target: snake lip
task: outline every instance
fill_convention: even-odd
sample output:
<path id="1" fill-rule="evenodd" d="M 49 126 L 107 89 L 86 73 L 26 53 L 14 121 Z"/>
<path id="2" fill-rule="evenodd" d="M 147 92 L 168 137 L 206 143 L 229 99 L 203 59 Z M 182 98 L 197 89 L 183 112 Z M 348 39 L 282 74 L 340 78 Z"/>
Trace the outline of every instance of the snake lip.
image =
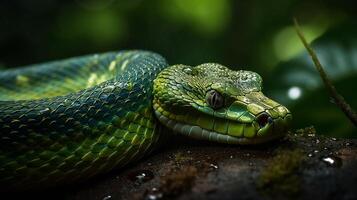
<path id="1" fill-rule="evenodd" d="M 282 133 L 273 135 L 259 136 L 260 137 L 255 136 L 250 138 L 244 137 L 237 137 L 229 135 L 218 133 L 214 131 L 210 131 L 195 125 L 184 124 L 174 120 L 170 119 L 159 112 L 155 110 L 155 114 L 160 122 L 167 127 L 177 133 L 188 136 L 192 138 L 201 139 L 222 143 L 231 144 L 236 144 L 245 145 L 254 144 L 258 144 L 270 141 L 282 137 L 286 134 Z"/>

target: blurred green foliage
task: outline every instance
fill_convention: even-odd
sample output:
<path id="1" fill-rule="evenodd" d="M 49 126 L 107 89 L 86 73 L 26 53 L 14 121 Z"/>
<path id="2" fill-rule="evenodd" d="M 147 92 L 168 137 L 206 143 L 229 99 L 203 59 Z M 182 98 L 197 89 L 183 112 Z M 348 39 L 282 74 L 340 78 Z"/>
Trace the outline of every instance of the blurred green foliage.
<path id="1" fill-rule="evenodd" d="M 322 52 L 330 52 L 320 58 L 323 64 L 328 66 L 328 72 L 333 78 L 342 94 L 351 103 L 356 102 L 356 73 L 357 63 L 349 60 L 357 60 L 357 55 L 348 50 L 357 48 L 351 44 L 347 49 L 341 42 L 353 39 L 356 35 L 344 36 L 344 31 L 356 32 L 357 26 L 351 22 L 357 21 L 356 3 L 351 0 L 338 1 L 334 0 L 277 0 L 273 1 L 199 0 L 153 0 L 149 1 L 139 0 L 40 0 L 36 1 L 20 0 L 13 1 L 5 0 L 0 2 L 0 67 L 12 67 L 85 54 L 126 49 L 145 49 L 160 53 L 172 64 L 181 63 L 192 65 L 208 62 L 218 62 L 232 68 L 256 71 L 263 76 L 267 94 L 287 104 L 294 112 L 296 127 L 315 124 L 321 132 L 338 136 L 353 136 L 353 128 L 343 115 L 329 100 L 314 69 L 305 67 L 312 65 L 292 26 L 292 18 L 297 17 L 309 42 L 317 39 L 318 56 Z M 302 90 L 301 98 L 293 100 L 287 95 L 292 88 Z M 343 67 L 346 78 L 335 78 L 336 72 L 332 69 Z M 342 29 L 349 26 L 349 30 Z M 334 44 L 328 45 L 332 40 Z"/>
<path id="2" fill-rule="evenodd" d="M 229 1 L 225 0 L 175 0 L 171 1 L 163 0 L 161 1 L 160 12 L 161 12 L 176 24 L 186 25 L 193 31 L 205 36 L 213 36 L 221 32 L 225 29 L 228 24 L 229 17 L 231 16 L 231 13 Z"/>
<path id="3" fill-rule="evenodd" d="M 276 78 L 276 82 L 270 82 L 265 86 L 273 98 L 288 106 L 294 114 L 294 119 L 295 127 L 307 126 L 313 123 L 320 132 L 334 136 L 357 137 L 356 130 L 352 123 L 348 121 L 341 110 L 335 105 L 325 89 L 320 77 L 313 64 L 309 55 L 305 52 L 288 61 L 280 63 L 272 72 L 272 76 Z M 318 55 L 320 61 L 329 77 L 333 82 L 338 91 L 343 95 L 345 99 L 352 107 L 357 108 L 357 97 L 356 93 L 357 89 L 357 30 L 354 28 L 357 27 L 357 23 L 349 21 L 333 28 L 317 39 L 312 43 L 314 48 Z"/>

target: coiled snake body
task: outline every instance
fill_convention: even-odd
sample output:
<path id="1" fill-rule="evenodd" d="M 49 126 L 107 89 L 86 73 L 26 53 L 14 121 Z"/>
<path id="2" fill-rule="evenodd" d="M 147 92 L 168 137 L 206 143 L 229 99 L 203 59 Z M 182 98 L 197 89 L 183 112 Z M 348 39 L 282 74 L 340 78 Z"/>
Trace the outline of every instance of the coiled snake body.
<path id="1" fill-rule="evenodd" d="M 204 64 L 194 67 L 182 65 L 168 66 L 164 58 L 155 53 L 144 51 L 123 51 L 92 55 L 1 71 L 0 76 L 0 182 L 1 190 L 39 189 L 79 181 L 124 165 L 147 154 L 167 132 L 160 131 L 162 124 L 173 132 L 196 138 L 231 144 L 255 144 L 271 140 L 282 136 L 286 133 L 291 117 L 290 112 L 283 106 L 264 96 L 261 92 L 261 78 L 257 73 L 246 71 L 233 71 L 221 65 L 213 63 Z"/>

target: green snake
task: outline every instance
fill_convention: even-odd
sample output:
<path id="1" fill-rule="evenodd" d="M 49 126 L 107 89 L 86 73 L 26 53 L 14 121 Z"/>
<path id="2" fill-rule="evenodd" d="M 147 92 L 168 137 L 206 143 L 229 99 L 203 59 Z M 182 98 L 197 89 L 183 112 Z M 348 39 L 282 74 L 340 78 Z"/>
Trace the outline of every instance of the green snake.
<path id="1" fill-rule="evenodd" d="M 148 154 L 153 148 L 158 146 L 162 138 L 168 144 L 171 132 L 194 138 L 229 144 L 256 144 L 282 137 L 287 131 L 292 117 L 287 108 L 263 95 L 261 78 L 257 73 L 243 70 L 234 71 L 215 63 L 207 63 L 194 67 L 183 65 L 175 65 L 169 66 L 163 57 L 153 52 L 132 50 L 91 55 L 0 71 L 0 190 L 39 189 L 78 182 L 123 166 Z"/>

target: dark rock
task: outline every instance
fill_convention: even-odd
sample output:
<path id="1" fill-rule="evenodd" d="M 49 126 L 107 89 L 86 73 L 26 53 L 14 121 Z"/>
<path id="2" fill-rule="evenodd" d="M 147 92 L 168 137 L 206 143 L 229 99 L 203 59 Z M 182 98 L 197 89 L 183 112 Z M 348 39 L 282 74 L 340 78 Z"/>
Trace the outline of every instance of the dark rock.
<path id="1" fill-rule="evenodd" d="M 237 199 L 357 199 L 357 144 L 357 140 L 333 138 L 318 136 L 313 128 L 308 128 L 291 133 L 285 138 L 275 142 L 257 146 L 232 146 L 196 141 L 181 137 L 175 138 L 170 146 L 159 149 L 146 158 L 123 169 L 114 171 L 104 176 L 93 179 L 86 183 L 50 192 L 51 199 L 55 198 L 64 199 L 102 199 L 110 196 L 111 199 Z M 145 172 L 146 176 L 139 182 L 127 177 L 133 177 L 138 171 L 140 176 Z M 47 193 L 35 194 L 36 198 L 48 197 Z"/>

